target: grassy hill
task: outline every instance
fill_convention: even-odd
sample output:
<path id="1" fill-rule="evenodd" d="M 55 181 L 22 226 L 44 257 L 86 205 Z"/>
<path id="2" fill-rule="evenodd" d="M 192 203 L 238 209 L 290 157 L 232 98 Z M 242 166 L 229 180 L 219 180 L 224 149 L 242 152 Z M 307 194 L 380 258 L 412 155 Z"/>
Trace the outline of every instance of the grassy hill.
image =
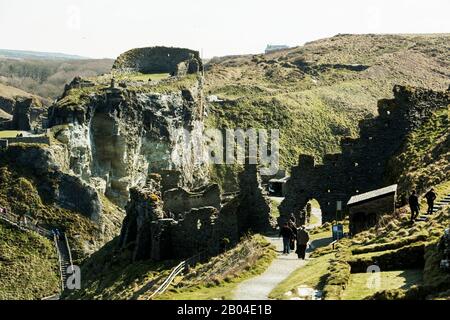
<path id="1" fill-rule="evenodd" d="M 448 297 L 450 286 L 450 275 L 439 268 L 441 256 L 436 247 L 445 229 L 449 227 L 450 208 L 446 207 L 424 220 L 410 223 L 410 211 L 407 206 L 398 209 L 395 214 L 382 217 L 376 226 L 349 239 L 341 240 L 335 249 L 330 246 L 316 250 L 306 266 L 297 270 L 272 291 L 271 297 L 277 299 L 286 299 L 295 295 L 296 289 L 303 284 L 323 291 L 325 299 L 435 299 Z M 426 123 L 409 134 L 403 147 L 390 161 L 388 177 L 391 183 L 399 183 L 401 190 L 417 189 L 422 195 L 433 186 L 440 200 L 450 193 L 450 147 L 448 109 L 435 112 Z M 374 279 L 366 271 L 368 266 L 377 264 L 382 272 L 377 274 L 379 281 L 374 287 L 367 284 Z M 325 225 L 315 231 L 313 237 L 320 236 L 325 237 L 330 235 L 330 225 Z M 422 196 L 421 213 L 426 211 L 426 203 Z"/>
<path id="2" fill-rule="evenodd" d="M 89 59 L 86 57 L 81 57 L 83 56 L 65 54 L 61 53 L 43 52 L 32 51 L 20 50 L 0 49 L 0 57 L 18 59 L 34 59 L 57 60 L 74 60 Z"/>
<path id="3" fill-rule="evenodd" d="M 56 250 L 52 242 L 36 234 L 29 232 L 24 232 L 8 225 L 0 221 L 0 263 L 0 300 L 30 300 L 41 299 L 47 296 L 58 293 L 60 286 L 59 270 L 57 268 L 58 260 Z"/>
<path id="4" fill-rule="evenodd" d="M 308 43 L 304 46 L 265 55 L 236 56 L 212 59 L 207 65 L 205 89 L 209 95 L 216 95 L 225 102 L 210 104 L 208 123 L 209 127 L 224 128 L 252 128 L 281 129 L 281 162 L 283 167 L 288 168 L 295 164 L 299 153 L 306 153 L 314 155 L 319 158 L 326 153 L 339 152 L 339 139 L 343 136 L 358 136 L 358 120 L 376 115 L 377 100 L 384 98 L 391 98 L 393 85 L 398 84 L 417 86 L 442 90 L 447 89 L 450 83 L 449 34 L 440 35 L 341 35 Z M 219 171 L 218 176 L 223 178 L 227 174 Z"/>
<path id="5" fill-rule="evenodd" d="M 70 82 L 76 76 L 88 77 L 101 75 L 110 71 L 114 60 L 110 59 L 62 59 L 44 58 L 40 59 L 28 58 L 19 59 L 0 58 L 0 83 L 19 88 L 23 90 L 43 97 L 52 101 L 63 93 L 65 84 Z"/>
<path id="6" fill-rule="evenodd" d="M 160 262 L 146 261 L 131 263 L 131 251 L 117 251 L 117 238 L 85 261 L 82 267 L 83 281 L 82 290 L 74 292 L 67 292 L 64 298 L 69 299 L 124 300 L 149 300 L 154 290 L 160 286 L 170 273 L 171 269 L 177 265 L 180 261 L 168 261 Z M 264 271 L 275 256 L 275 251 L 263 237 L 259 236 L 244 237 L 240 244 L 222 254 L 201 263 L 198 263 L 185 274 L 178 276 L 173 285 L 162 295 L 154 297 L 153 299 L 172 300 L 206 300 L 230 298 L 237 284 Z"/>

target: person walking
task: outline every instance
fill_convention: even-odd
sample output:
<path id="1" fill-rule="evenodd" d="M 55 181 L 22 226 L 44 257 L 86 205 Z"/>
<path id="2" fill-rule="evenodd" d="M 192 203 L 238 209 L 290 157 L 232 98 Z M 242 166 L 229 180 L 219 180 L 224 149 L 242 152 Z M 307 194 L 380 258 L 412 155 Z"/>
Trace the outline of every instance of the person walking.
<path id="1" fill-rule="evenodd" d="M 289 219 L 289 222 L 292 222 L 295 226 L 296 224 L 296 218 L 294 214 L 292 212 Z"/>
<path id="2" fill-rule="evenodd" d="M 427 212 L 428 216 L 429 215 L 433 214 L 434 205 L 434 201 L 435 201 L 437 197 L 435 192 L 434 191 L 433 187 L 430 191 L 425 194 L 425 199 L 426 197 L 428 207 Z"/>
<path id="3" fill-rule="evenodd" d="M 412 193 L 409 198 L 409 204 L 411 211 L 411 222 L 414 222 L 417 217 L 418 217 L 420 209 L 419 200 L 417 193 L 414 189 L 412 192 Z"/>
<path id="4" fill-rule="evenodd" d="M 287 222 L 286 221 L 280 231 L 280 237 L 284 238 L 283 239 L 283 254 L 289 254 L 290 252 L 290 244 L 291 240 L 294 236 L 294 233 Z"/>
<path id="5" fill-rule="evenodd" d="M 309 235 L 304 226 L 302 226 L 298 229 L 297 234 L 297 252 L 296 250 L 299 259 L 305 259 L 306 251 L 309 240 Z"/>
<path id="6" fill-rule="evenodd" d="M 289 226 L 291 229 L 293 233 L 293 235 L 290 241 L 290 250 L 295 251 L 295 246 L 297 231 L 297 227 L 295 223 L 291 221 L 289 221 Z"/>

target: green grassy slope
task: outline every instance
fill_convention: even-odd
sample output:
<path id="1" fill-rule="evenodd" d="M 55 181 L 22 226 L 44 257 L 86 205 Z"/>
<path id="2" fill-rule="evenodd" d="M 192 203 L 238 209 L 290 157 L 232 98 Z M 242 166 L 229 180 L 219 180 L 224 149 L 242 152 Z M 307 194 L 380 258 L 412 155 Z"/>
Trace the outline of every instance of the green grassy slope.
<path id="1" fill-rule="evenodd" d="M 339 152 L 339 139 L 343 136 L 358 136 L 357 124 L 359 120 L 376 115 L 377 100 L 384 98 L 390 98 L 393 86 L 397 84 L 419 86 L 443 90 L 448 88 L 450 69 L 448 55 L 450 35 L 412 36 L 390 35 L 342 35 L 309 43 L 303 46 L 280 52 L 264 55 L 229 57 L 212 59 L 207 66 L 205 87 L 208 95 L 215 95 L 226 101 L 222 103 L 210 103 L 209 127 L 225 128 L 226 127 L 281 129 L 281 161 L 283 166 L 289 168 L 296 163 L 299 152 L 312 154 L 319 158 L 326 153 Z"/>
<path id="2" fill-rule="evenodd" d="M 82 266 L 82 290 L 73 292 L 67 292 L 64 299 L 124 300 L 148 300 L 156 288 L 160 286 L 173 269 L 181 261 L 167 261 L 161 262 L 145 261 L 130 263 L 132 252 L 127 250 L 121 251 L 117 249 L 117 239 L 115 239 L 86 260 Z M 203 263 L 199 263 L 184 275 L 177 278 L 171 288 L 161 296 L 154 297 L 153 299 L 168 299 L 172 300 L 189 299 L 209 299 L 229 297 L 238 283 L 265 270 L 275 256 L 275 252 L 262 236 L 255 236 L 245 239 L 234 248 Z"/>
<path id="3" fill-rule="evenodd" d="M 60 283 L 58 265 L 58 260 L 55 247 L 51 241 L 31 232 L 25 232 L 8 225 L 0 221 L 0 296 L 0 300 L 31 300 L 40 299 L 58 293 L 60 288 Z"/>
<path id="4" fill-rule="evenodd" d="M 450 181 L 450 131 L 449 108 L 435 113 L 423 126 L 412 132 L 408 137 L 404 146 L 397 156 L 393 157 L 389 163 L 387 177 L 387 183 L 398 183 L 401 190 L 410 191 L 414 188 L 420 193 L 426 192 L 429 187 L 439 184 L 445 181 Z"/>

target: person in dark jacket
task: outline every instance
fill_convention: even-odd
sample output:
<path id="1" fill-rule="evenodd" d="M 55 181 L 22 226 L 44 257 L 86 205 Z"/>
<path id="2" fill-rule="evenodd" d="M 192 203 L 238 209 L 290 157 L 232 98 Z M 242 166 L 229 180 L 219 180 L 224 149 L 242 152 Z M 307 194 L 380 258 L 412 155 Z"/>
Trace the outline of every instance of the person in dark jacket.
<path id="1" fill-rule="evenodd" d="M 295 226 L 296 222 L 296 219 L 294 214 L 292 213 L 290 216 L 289 221 L 293 223 Z"/>
<path id="2" fill-rule="evenodd" d="M 309 240 L 309 235 L 305 228 L 302 226 L 298 229 L 297 234 L 297 252 L 296 250 L 299 259 L 305 259 L 306 251 Z"/>
<path id="3" fill-rule="evenodd" d="M 288 223 L 285 223 L 281 229 L 280 232 L 280 237 L 283 237 L 283 254 L 289 254 L 290 252 L 290 242 L 291 240 L 294 236 L 294 234 Z"/>
<path id="4" fill-rule="evenodd" d="M 297 231 L 297 227 L 295 223 L 290 220 L 288 223 L 293 233 L 293 236 L 290 241 L 290 250 L 296 251 L 295 250 L 295 246 Z"/>
<path id="5" fill-rule="evenodd" d="M 437 197 L 435 191 L 434 193 L 434 189 L 432 189 L 424 195 L 427 201 L 428 207 L 427 214 L 432 214 L 433 212 L 434 205 L 434 201 L 435 201 Z"/>
<path id="6" fill-rule="evenodd" d="M 409 204 L 411 211 L 411 222 L 415 222 L 413 221 L 418 217 L 420 209 L 419 203 L 419 199 L 416 191 L 414 190 L 413 189 L 412 193 L 409 198 Z"/>

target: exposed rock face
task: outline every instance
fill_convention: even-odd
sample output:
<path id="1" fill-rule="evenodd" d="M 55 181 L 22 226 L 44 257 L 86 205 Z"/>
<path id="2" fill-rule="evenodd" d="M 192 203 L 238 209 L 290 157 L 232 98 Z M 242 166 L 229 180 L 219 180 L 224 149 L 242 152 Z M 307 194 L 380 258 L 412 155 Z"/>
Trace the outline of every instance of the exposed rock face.
<path id="1" fill-rule="evenodd" d="M 32 99 L 23 99 L 25 100 L 21 100 L 17 101 L 14 111 L 13 117 L 11 125 L 11 129 L 18 130 L 27 131 L 31 130 L 31 111 L 32 103 L 33 103 Z"/>
<path id="2" fill-rule="evenodd" d="M 9 114 L 12 114 L 14 109 L 15 103 L 15 101 L 16 100 L 5 97 L 0 96 L 0 109 Z"/>
<path id="3" fill-rule="evenodd" d="M 113 70 L 121 72 L 138 72 L 147 74 L 152 73 L 168 73 L 172 75 L 181 76 L 188 74 L 193 74 L 203 70 L 202 62 L 198 52 L 192 50 L 179 48 L 157 47 L 150 47 L 146 48 L 133 49 L 120 55 L 113 65 Z"/>
<path id="4" fill-rule="evenodd" d="M 200 143 L 203 132 L 203 110 L 202 79 L 200 78 L 190 90 L 177 90 L 167 93 L 158 93 L 122 88 L 104 88 L 91 95 L 78 106 L 71 109 L 63 105 L 64 98 L 50 109 L 50 126 L 69 124 L 57 131 L 56 138 L 67 146 L 70 159 L 70 167 L 72 171 L 118 204 L 124 206 L 128 199 L 128 188 L 145 185 L 148 173 L 164 173 L 167 182 L 167 175 L 178 180 L 177 186 L 193 187 L 207 181 L 207 164 L 195 162 L 192 158 L 193 154 L 185 151 L 206 148 Z M 189 137 L 185 135 L 184 128 L 190 133 Z M 68 94 L 75 88 L 69 89 Z M 172 178 L 171 185 L 175 185 Z"/>
<path id="5" fill-rule="evenodd" d="M 32 171 L 36 176 L 41 177 L 41 185 L 39 185 L 40 190 L 47 201 L 52 201 L 64 208 L 78 212 L 95 221 L 99 222 L 102 210 L 102 205 L 98 195 L 94 189 L 85 183 L 78 177 L 64 173 L 60 165 L 56 159 L 55 151 L 46 147 L 32 147 L 22 148 L 19 146 L 11 146 L 7 151 L 7 156 L 14 158 L 14 165 L 25 168 Z"/>
<path id="6" fill-rule="evenodd" d="M 46 111 L 38 100 L 34 98 L 18 98 L 14 105 L 13 113 L 13 117 L 11 121 L 8 125 L 9 129 L 13 130 L 28 131 L 33 129 L 42 127 L 42 119 Z"/>
<path id="7" fill-rule="evenodd" d="M 432 112 L 441 109 L 448 108 L 450 101 L 450 92 L 435 92 L 430 90 L 396 86 L 394 90 L 394 100 L 381 100 L 378 105 L 379 117 L 371 119 L 360 121 L 360 138 L 356 139 L 346 138 L 341 140 L 342 153 L 325 155 L 322 166 L 315 164 L 313 157 L 306 155 L 300 155 L 298 166 L 292 168 L 291 177 L 287 186 L 288 191 L 285 199 L 280 206 L 281 217 L 280 222 L 287 220 L 292 212 L 304 223 L 304 208 L 309 200 L 313 198 L 319 201 L 323 216 L 322 221 L 330 221 L 336 218 L 337 201 L 341 201 L 343 211 L 346 204 L 352 195 L 377 189 L 385 186 L 383 179 L 385 175 L 389 159 L 397 152 L 404 142 L 406 135 L 414 129 L 419 127 L 431 116 Z"/>

